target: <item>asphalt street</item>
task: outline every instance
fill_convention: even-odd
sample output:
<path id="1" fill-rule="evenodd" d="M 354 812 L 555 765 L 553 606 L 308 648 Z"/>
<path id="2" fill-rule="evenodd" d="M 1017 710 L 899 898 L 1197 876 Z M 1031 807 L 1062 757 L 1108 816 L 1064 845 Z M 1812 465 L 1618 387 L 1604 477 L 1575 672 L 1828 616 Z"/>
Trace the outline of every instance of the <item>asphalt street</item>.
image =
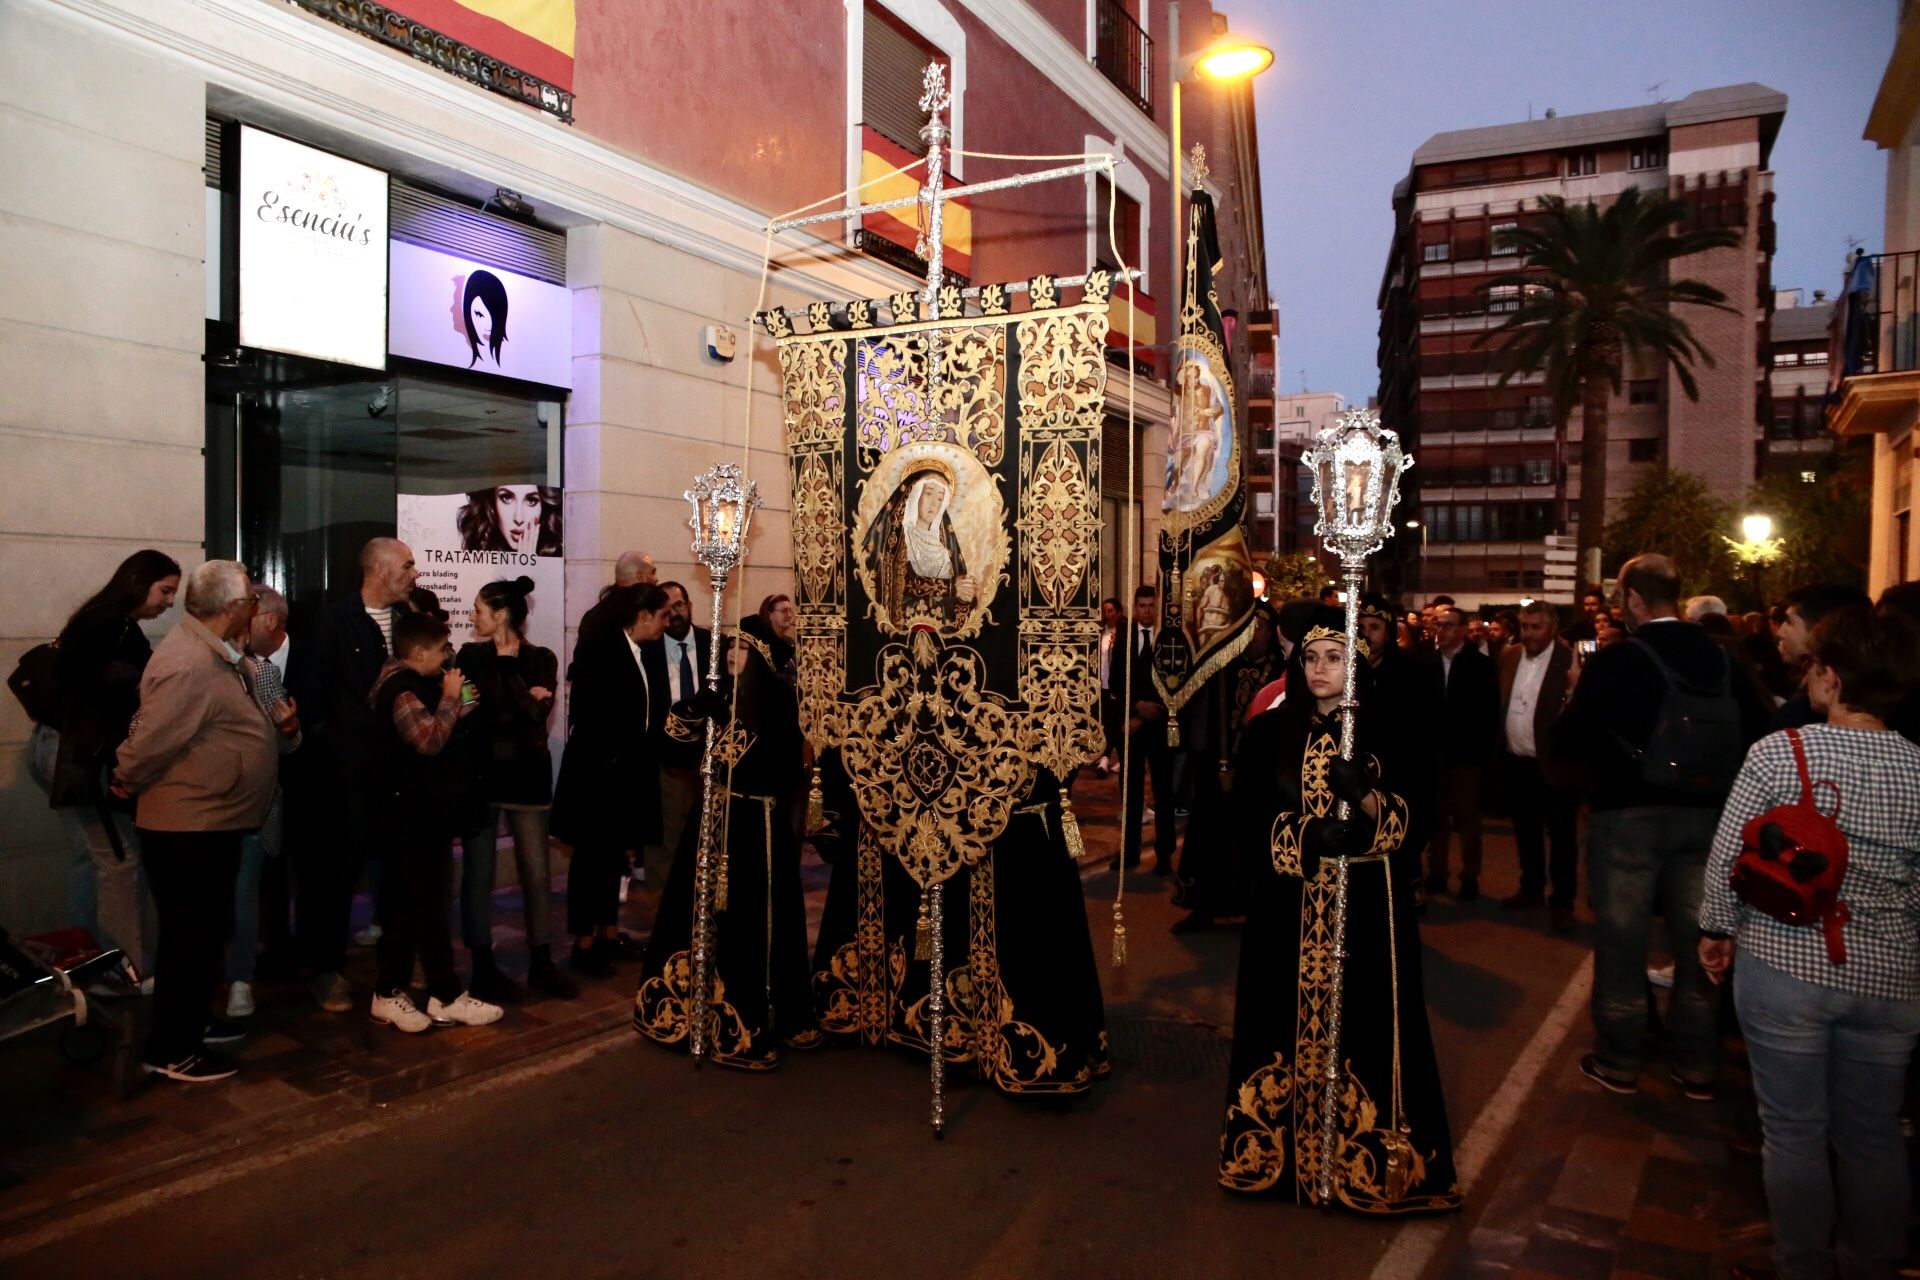
<path id="1" fill-rule="evenodd" d="M 1331 1279 L 1385 1274 L 1433 1255 L 1389 1252 L 1411 1227 L 1231 1197 L 1214 1184 L 1239 927 L 1176 937 L 1164 881 L 1139 876 L 1127 898 L 1131 964 L 1118 972 L 1104 965 L 1114 875 L 1099 869 L 1086 875 L 1089 917 L 1101 953 L 1116 1069 L 1092 1096 L 1071 1104 L 1038 1105 L 960 1082 L 950 1096 L 948 1136 L 937 1142 L 928 1133 L 926 1064 L 895 1053 L 827 1048 L 761 1076 L 704 1068 L 624 1032 L 500 1080 L 442 1089 L 378 1111 L 370 1124 L 139 1195 L 1 1263 L 0 1272 L 43 1280 L 108 1276 L 332 1277 L 1033 1276 L 1268 1276 L 1303 1271 Z M 1489 844 L 1485 901 L 1435 904 L 1424 925 L 1427 991 L 1456 1143 L 1500 1135 L 1526 1104 L 1512 1086 L 1490 1106 L 1578 975 L 1587 952 L 1585 933 L 1551 935 L 1542 913 L 1504 913 L 1492 899 L 1511 889 L 1511 844 L 1498 837 Z"/>

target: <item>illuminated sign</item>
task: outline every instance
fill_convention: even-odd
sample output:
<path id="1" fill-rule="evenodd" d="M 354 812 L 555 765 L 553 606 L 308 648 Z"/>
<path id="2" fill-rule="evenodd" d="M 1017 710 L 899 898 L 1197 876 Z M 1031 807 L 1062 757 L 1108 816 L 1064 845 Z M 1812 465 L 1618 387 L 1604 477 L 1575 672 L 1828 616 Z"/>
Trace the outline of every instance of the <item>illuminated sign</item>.
<path id="1" fill-rule="evenodd" d="M 241 126 L 238 190 L 239 294 L 240 345 L 376 369 L 386 368 L 388 176 L 383 172 L 247 126 Z"/>

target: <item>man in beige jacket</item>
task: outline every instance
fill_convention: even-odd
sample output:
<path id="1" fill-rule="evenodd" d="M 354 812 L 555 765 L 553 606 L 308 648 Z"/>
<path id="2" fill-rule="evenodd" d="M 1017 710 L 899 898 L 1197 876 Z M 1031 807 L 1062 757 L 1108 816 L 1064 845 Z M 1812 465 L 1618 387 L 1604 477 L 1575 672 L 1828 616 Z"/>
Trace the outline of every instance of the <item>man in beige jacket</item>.
<path id="1" fill-rule="evenodd" d="M 252 697 L 238 643 L 250 628 L 257 600 L 244 567 L 233 561 L 209 561 L 192 571 L 184 593 L 185 616 L 157 647 L 140 683 L 140 705 L 128 738 L 118 751 L 113 791 L 136 798 L 136 821 L 159 925 L 152 1024 L 145 1055 L 146 1070 L 185 1082 L 213 1081 L 233 1075 L 232 1064 L 205 1055 L 210 1000 L 221 978 L 223 952 L 232 932 L 235 886 L 242 835 L 261 826 L 271 799 L 277 764 L 275 730 Z"/>

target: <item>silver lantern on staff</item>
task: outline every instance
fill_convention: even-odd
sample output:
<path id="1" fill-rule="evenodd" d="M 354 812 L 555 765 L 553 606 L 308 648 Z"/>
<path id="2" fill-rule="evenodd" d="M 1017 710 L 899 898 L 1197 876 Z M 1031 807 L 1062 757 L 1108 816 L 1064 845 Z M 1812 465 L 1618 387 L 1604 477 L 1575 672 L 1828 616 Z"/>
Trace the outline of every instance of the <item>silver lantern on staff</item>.
<path id="1" fill-rule="evenodd" d="M 725 593 L 731 573 L 743 562 L 745 541 L 754 510 L 761 504 L 755 482 L 743 480 L 739 464 L 721 463 L 698 476 L 684 495 L 691 508 L 692 549 L 695 559 L 708 570 L 712 591 L 712 633 L 716 642 L 710 646 L 705 688 L 712 689 L 718 683 Z M 715 794 L 714 763 L 715 725 L 709 718 L 701 767 L 703 795 L 696 863 L 693 975 L 693 989 L 688 1004 L 690 1054 L 697 1067 L 705 1057 L 711 1006 L 711 962 L 714 912 L 716 908 L 715 863 L 724 861 L 724 850 L 715 851 L 720 827 Z"/>
<path id="2" fill-rule="evenodd" d="M 1377 414 L 1370 410 L 1351 410 L 1340 414 L 1334 425 L 1321 432 L 1302 458 L 1313 474 L 1312 500 L 1319 512 L 1315 530 L 1324 549 L 1340 559 L 1343 573 L 1347 658 L 1341 707 L 1341 758 L 1351 760 L 1354 754 L 1359 610 L 1367 558 L 1379 550 L 1395 531 L 1393 511 L 1399 500 L 1399 481 L 1414 460 L 1402 451 L 1395 433 L 1382 427 Z M 1322 1105 L 1323 1143 L 1319 1174 L 1319 1201 L 1324 1206 L 1332 1203 L 1334 1170 L 1338 1156 L 1340 1092 L 1342 1076 L 1341 1042 L 1349 862 L 1342 856 L 1331 859 L 1335 886 L 1332 916 L 1331 997 L 1327 1020 L 1330 1043 Z M 1341 800 L 1336 817 L 1344 821 L 1350 817 L 1350 805 Z"/>

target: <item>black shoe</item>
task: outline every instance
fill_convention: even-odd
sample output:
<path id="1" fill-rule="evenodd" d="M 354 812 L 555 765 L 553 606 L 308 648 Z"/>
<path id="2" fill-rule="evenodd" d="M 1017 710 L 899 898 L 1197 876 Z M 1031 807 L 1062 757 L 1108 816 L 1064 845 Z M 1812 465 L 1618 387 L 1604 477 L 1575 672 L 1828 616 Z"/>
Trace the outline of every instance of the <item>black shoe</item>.
<path id="1" fill-rule="evenodd" d="M 143 1071 L 183 1083 L 210 1083 L 229 1078 L 237 1073 L 238 1067 L 229 1060 L 194 1054 L 167 1064 L 142 1063 Z"/>
<path id="2" fill-rule="evenodd" d="M 529 987 L 551 997 L 564 1000 L 576 999 L 579 995 L 579 987 L 552 962 L 547 946 L 536 947 L 529 967 L 527 982 Z"/>
<path id="3" fill-rule="evenodd" d="M 597 943 L 584 949 L 576 943 L 572 948 L 569 957 L 569 967 L 584 976 L 598 978 L 612 977 L 615 971 L 610 949 Z"/>
<path id="4" fill-rule="evenodd" d="M 223 1045 L 236 1043 L 245 1039 L 248 1034 L 248 1029 L 244 1023 L 224 1018 L 214 1018 L 209 1023 L 202 1037 L 204 1045 Z"/>
<path id="5" fill-rule="evenodd" d="M 1136 855 L 1125 862 L 1126 868 L 1130 871 L 1137 870 L 1141 864 L 1141 857 Z M 1120 869 L 1122 861 L 1120 855 L 1116 855 L 1108 861 L 1108 869 L 1116 871 Z"/>
<path id="6" fill-rule="evenodd" d="M 1500 901 L 1500 906 L 1506 910 L 1522 910 L 1540 907 L 1545 903 L 1544 894 L 1524 889 Z"/>
<path id="7" fill-rule="evenodd" d="M 1214 916 L 1209 912 L 1195 910 L 1170 926 L 1170 933 L 1181 934 L 1210 931 L 1216 926 Z"/>
<path id="8" fill-rule="evenodd" d="M 1703 1103 L 1712 1103 L 1716 1096 L 1715 1086 L 1711 1082 L 1699 1083 L 1688 1081 L 1676 1070 L 1670 1073 L 1671 1079 L 1688 1101 Z"/>
<path id="9" fill-rule="evenodd" d="M 496 967 L 489 951 L 475 954 L 471 976 L 467 989 L 476 999 L 495 1004 L 519 1003 L 524 997 L 524 989 Z"/>
<path id="10" fill-rule="evenodd" d="M 1157 855 L 1155 863 L 1152 869 L 1152 874 L 1158 877 L 1164 877 L 1171 876 L 1174 871 L 1174 860 L 1171 856 Z"/>
<path id="11" fill-rule="evenodd" d="M 1637 1082 L 1630 1079 L 1624 1079 L 1606 1073 L 1600 1066 L 1596 1055 L 1590 1053 L 1580 1058 L 1579 1067 L 1581 1074 L 1613 1093 L 1623 1095 L 1632 1095 L 1638 1092 Z"/>
<path id="12" fill-rule="evenodd" d="M 1456 897 L 1459 902 L 1469 902 L 1478 900 L 1480 894 L 1477 879 L 1466 877 L 1462 877 Z"/>

